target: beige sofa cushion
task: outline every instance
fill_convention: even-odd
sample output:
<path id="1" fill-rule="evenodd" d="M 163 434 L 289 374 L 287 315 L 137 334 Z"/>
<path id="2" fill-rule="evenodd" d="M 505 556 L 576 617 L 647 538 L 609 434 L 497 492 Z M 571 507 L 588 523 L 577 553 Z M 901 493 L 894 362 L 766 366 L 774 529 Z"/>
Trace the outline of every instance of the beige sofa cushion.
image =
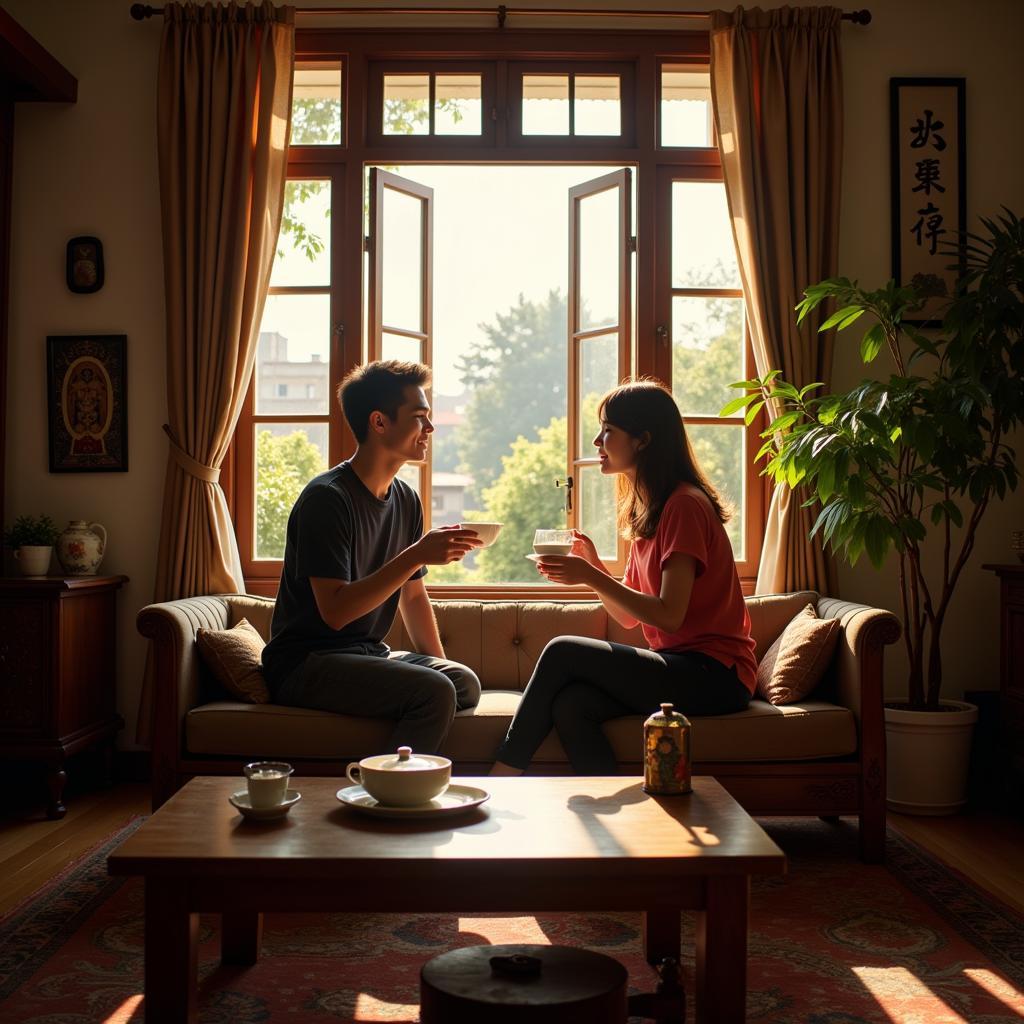
<path id="1" fill-rule="evenodd" d="M 346 759 L 383 752 L 393 726 L 391 720 L 359 718 L 284 706 L 215 702 L 193 709 L 186 717 L 186 746 L 191 755 L 231 755 L 247 759 L 260 757 Z M 755 699 L 746 711 L 732 715 L 693 718 L 693 755 L 695 762 L 804 760 L 851 755 L 856 751 L 857 735 L 852 713 L 843 707 L 816 701 L 777 707 Z M 520 699 L 518 691 L 486 689 L 477 708 L 457 713 L 442 753 L 462 762 L 492 762 Z M 605 727 L 619 763 L 640 765 L 643 715 L 610 721 Z M 535 763 L 565 763 L 567 759 L 555 734 L 550 734 L 537 752 Z"/>

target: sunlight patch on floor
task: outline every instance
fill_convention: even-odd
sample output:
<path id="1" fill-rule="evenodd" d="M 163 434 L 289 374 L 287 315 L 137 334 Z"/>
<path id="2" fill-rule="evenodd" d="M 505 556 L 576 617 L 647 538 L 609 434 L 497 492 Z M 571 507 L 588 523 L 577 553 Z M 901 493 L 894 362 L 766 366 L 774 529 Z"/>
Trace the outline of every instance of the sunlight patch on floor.
<path id="1" fill-rule="evenodd" d="M 392 1020 L 410 1021 L 418 1019 L 420 1009 L 419 1004 L 404 1004 L 386 1001 L 364 993 L 359 993 L 357 998 L 354 1017 L 354 1022 Z"/>
<path id="2" fill-rule="evenodd" d="M 127 1024 L 132 1018 L 144 997 L 142 993 L 132 996 L 125 1000 L 111 1015 L 104 1019 L 103 1024 Z"/>
<path id="3" fill-rule="evenodd" d="M 531 916 L 524 917 L 460 918 L 458 922 L 458 932 L 480 936 L 482 942 L 493 944 L 520 943 L 549 945 L 550 941 L 539 925 L 536 918 Z"/>
<path id="4" fill-rule="evenodd" d="M 877 968 L 873 967 L 853 967 L 853 972 L 895 1024 L 971 1024 L 967 1020 L 951 1009 L 929 989 L 927 985 L 904 967 Z M 885 1008 L 899 1001 L 900 1008 L 897 1017 Z"/>
<path id="5" fill-rule="evenodd" d="M 965 968 L 964 974 L 979 986 L 1019 1015 L 1024 1016 L 1024 993 L 1012 985 L 1002 977 L 991 970 L 978 968 Z"/>

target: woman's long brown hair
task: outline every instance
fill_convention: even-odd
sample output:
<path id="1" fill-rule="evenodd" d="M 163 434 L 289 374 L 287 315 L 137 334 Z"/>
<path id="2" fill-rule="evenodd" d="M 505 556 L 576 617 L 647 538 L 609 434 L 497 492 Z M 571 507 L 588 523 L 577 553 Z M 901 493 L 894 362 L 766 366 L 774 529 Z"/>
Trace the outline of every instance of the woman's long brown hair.
<path id="1" fill-rule="evenodd" d="M 636 452 L 636 472 L 634 481 L 620 473 L 617 480 L 617 519 L 619 529 L 627 540 L 653 537 L 665 502 L 681 482 L 689 483 L 701 489 L 712 503 L 719 521 L 725 523 L 732 517 L 732 508 L 719 494 L 699 465 L 687 436 L 680 413 L 668 389 L 658 381 L 651 379 L 624 382 L 604 396 L 598 406 L 598 414 L 602 421 L 612 425 L 639 439 L 648 434 L 649 442 Z"/>

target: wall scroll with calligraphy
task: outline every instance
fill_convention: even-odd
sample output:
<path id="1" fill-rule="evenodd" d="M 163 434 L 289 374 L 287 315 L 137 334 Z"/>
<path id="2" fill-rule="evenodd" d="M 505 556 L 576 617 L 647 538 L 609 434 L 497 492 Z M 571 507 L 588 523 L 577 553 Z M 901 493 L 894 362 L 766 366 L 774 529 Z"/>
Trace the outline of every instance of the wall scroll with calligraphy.
<path id="1" fill-rule="evenodd" d="M 966 225 L 965 138 L 965 80 L 961 78 L 891 78 L 890 83 L 891 115 L 892 217 L 893 276 L 899 284 L 907 284 L 918 275 L 933 275 L 941 281 L 947 295 L 952 295 L 960 271 L 955 251 L 961 242 Z M 930 298 L 914 323 L 921 325 L 935 322 L 946 299 Z M 931 286 L 940 287 L 937 281 L 929 281 Z"/>

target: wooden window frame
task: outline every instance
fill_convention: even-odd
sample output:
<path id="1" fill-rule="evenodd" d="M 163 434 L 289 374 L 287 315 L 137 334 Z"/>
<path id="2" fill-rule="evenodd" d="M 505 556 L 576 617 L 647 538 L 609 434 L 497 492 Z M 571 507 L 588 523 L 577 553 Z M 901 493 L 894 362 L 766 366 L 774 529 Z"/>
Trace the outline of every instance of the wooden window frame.
<path id="1" fill-rule="evenodd" d="M 509 95 L 507 110 L 509 144 L 524 147 L 545 147 L 570 143 L 583 151 L 591 147 L 620 147 L 633 148 L 636 144 L 636 106 L 635 65 L 624 62 L 596 62 L 580 59 L 556 61 L 509 61 L 507 85 Z M 556 135 L 522 134 L 522 77 L 531 74 L 567 75 L 569 79 L 569 133 Z M 616 135 L 577 135 L 573 133 L 574 121 L 574 78 L 587 75 L 600 76 L 618 76 L 620 81 L 620 133 Z"/>
<path id="2" fill-rule="evenodd" d="M 449 61 L 429 59 L 423 61 L 409 60 L 372 61 L 368 68 L 366 99 L 366 132 L 368 141 L 375 145 L 384 147 L 394 145 L 414 151 L 425 143 L 446 144 L 450 141 L 472 147 L 492 147 L 495 142 L 497 117 L 495 80 L 496 76 L 495 62 L 469 59 L 462 61 Z M 434 119 L 435 79 L 438 74 L 479 74 L 481 78 L 481 133 L 477 135 L 437 135 L 434 131 Z M 417 135 L 390 135 L 383 132 L 383 80 L 387 74 L 416 75 L 429 75 L 429 133 Z"/>
<path id="3" fill-rule="evenodd" d="M 671 369 L 670 356 L 658 342 L 657 325 L 670 322 L 671 292 L 666 292 L 669 210 L 665 210 L 658 176 L 676 172 L 706 180 L 721 180 L 718 149 L 658 146 L 661 63 L 708 64 L 710 42 L 706 32 L 575 30 L 456 30 L 302 29 L 296 33 L 296 60 L 342 61 L 343 137 L 340 145 L 294 147 L 290 153 L 288 176 L 332 178 L 330 379 L 332 387 L 368 354 L 364 323 L 364 170 L 367 166 L 411 162 L 528 164 L 532 163 L 629 166 L 634 170 L 636 251 L 634 258 L 632 372 L 662 376 Z M 371 137 L 367 120 L 371 67 L 414 64 L 426 71 L 489 64 L 494 66 L 495 132 L 489 146 L 467 136 Z M 623 94 L 623 128 L 631 124 L 629 136 L 513 137 L 508 118 L 509 65 L 559 65 L 568 73 L 585 73 L 627 62 L 635 67 L 630 100 Z M 279 584 L 282 560 L 256 560 L 252 557 L 255 502 L 252 445 L 256 422 L 250 385 L 221 477 L 236 526 L 247 591 L 274 596 Z M 587 600 L 594 596 L 587 588 L 521 584 L 456 585 L 440 583 L 427 588 L 433 597 L 478 599 Z M 744 592 L 752 594 L 763 535 L 766 485 L 752 466 L 758 423 L 748 431 L 748 562 L 739 568 Z M 351 456 L 356 444 L 335 402 L 329 415 L 329 464 Z M 759 531 L 752 544 L 749 534 L 751 524 Z"/>

